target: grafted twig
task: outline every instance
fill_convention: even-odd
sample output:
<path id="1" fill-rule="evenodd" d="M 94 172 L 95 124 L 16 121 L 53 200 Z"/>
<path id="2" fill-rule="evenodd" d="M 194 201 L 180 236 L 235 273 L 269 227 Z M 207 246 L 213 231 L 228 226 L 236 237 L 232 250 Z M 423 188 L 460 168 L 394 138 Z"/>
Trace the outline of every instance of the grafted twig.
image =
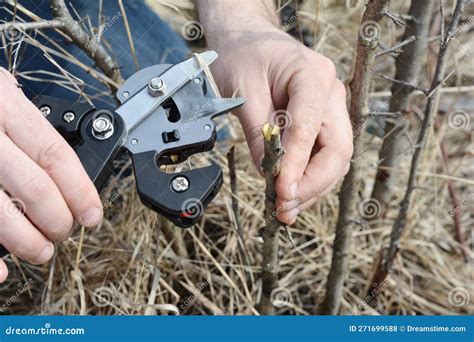
<path id="1" fill-rule="evenodd" d="M 433 4 L 433 0 L 419 0 L 417 1 L 412 1 L 409 11 L 409 15 L 415 18 L 410 26 L 406 29 L 402 40 L 406 40 L 409 37 L 415 36 L 416 40 L 411 44 L 407 45 L 396 59 L 396 74 L 394 79 L 383 77 L 393 82 L 391 90 L 392 96 L 390 100 L 389 109 L 390 112 L 400 112 L 404 113 L 408 112 L 409 95 L 415 90 L 421 91 L 425 96 L 428 90 L 422 89 L 417 86 L 419 74 L 423 64 L 422 60 L 425 56 L 428 42 L 427 40 L 432 9 Z M 373 219 L 378 219 L 385 216 L 386 209 L 392 197 L 393 189 L 390 185 L 397 181 L 398 174 L 390 172 L 388 168 L 392 168 L 398 164 L 400 155 L 407 150 L 407 142 L 404 136 L 405 126 L 405 117 L 399 117 L 390 121 L 386 121 L 384 139 L 382 146 L 379 152 L 379 165 L 374 186 L 372 193 L 373 202 L 380 206 L 380 211 L 379 215 L 375 215 Z"/>
<path id="2" fill-rule="evenodd" d="M 263 249 L 262 272 L 261 276 L 262 280 L 262 297 L 258 306 L 258 309 L 261 314 L 267 315 L 274 314 L 274 307 L 272 303 L 272 293 L 275 288 L 277 283 L 278 265 L 277 252 L 278 254 L 278 237 L 279 231 L 282 226 L 281 222 L 276 218 L 277 210 L 275 206 L 276 193 L 275 186 L 275 181 L 280 169 L 280 159 L 284 152 L 281 144 L 279 127 L 266 123 L 262 129 L 264 140 L 264 157 L 261 165 L 264 173 L 266 182 L 265 197 L 265 220 L 266 224 L 263 230 Z"/>
<path id="3" fill-rule="evenodd" d="M 361 22 L 361 28 L 358 41 L 357 52 L 355 64 L 354 75 L 350 83 L 351 94 L 350 113 L 353 128 L 361 133 L 354 136 L 354 154 L 350 169 L 343 182 L 339 197 L 339 212 L 333 249 L 331 268 L 327 280 L 325 297 L 320 308 L 320 314 L 337 314 L 339 310 L 350 251 L 350 245 L 354 223 L 354 218 L 358 216 L 356 206 L 362 172 L 360 167 L 362 154 L 362 140 L 365 130 L 358 129 L 364 125 L 364 113 L 367 113 L 372 68 L 376 56 L 375 52 L 380 34 L 380 28 L 377 24 L 385 14 L 389 0 L 372 0 L 368 3 Z M 372 31 L 369 37 L 364 30 L 369 24 Z"/>
<path id="4" fill-rule="evenodd" d="M 383 258 L 378 265 L 370 286 L 368 293 L 373 294 L 373 298 L 377 298 L 373 287 L 384 282 L 393 265 L 394 259 L 399 249 L 400 240 L 405 227 L 412 194 L 416 186 L 417 171 L 422 158 L 422 154 L 428 135 L 429 130 L 433 122 L 435 115 L 435 106 L 439 92 L 440 86 L 443 80 L 447 48 L 456 31 L 462 12 L 470 0 L 458 0 L 452 16 L 452 19 L 446 34 L 442 34 L 442 38 L 438 54 L 438 58 L 434 75 L 431 84 L 429 93 L 433 93 L 433 96 L 428 97 L 424 112 L 424 117 L 420 131 L 417 139 L 416 146 L 412 159 L 407 187 L 404 197 L 400 204 L 400 210 L 392 228 L 389 246 L 385 253 Z"/>
<path id="5" fill-rule="evenodd" d="M 56 20 L 62 21 L 63 25 L 60 29 L 70 37 L 74 44 L 84 51 L 88 56 L 94 60 L 98 68 L 102 70 L 106 76 L 110 78 L 118 84 L 123 84 L 123 79 L 119 67 L 101 44 L 96 41 L 84 31 L 80 24 L 72 17 L 64 1 L 65 0 L 50 0 L 50 5 L 52 13 Z M 109 85 L 114 93 L 117 90 L 115 86 Z"/>

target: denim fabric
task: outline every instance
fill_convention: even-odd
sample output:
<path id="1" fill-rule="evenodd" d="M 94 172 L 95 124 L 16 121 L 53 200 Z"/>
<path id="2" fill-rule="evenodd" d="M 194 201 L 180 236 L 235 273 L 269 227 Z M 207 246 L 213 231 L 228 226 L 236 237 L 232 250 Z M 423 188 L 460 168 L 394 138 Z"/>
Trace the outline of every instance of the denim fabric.
<path id="1" fill-rule="evenodd" d="M 123 0 L 140 68 L 160 63 L 176 63 L 186 58 L 190 51 L 181 36 L 175 32 L 163 21 L 142 1 Z M 103 36 L 111 55 L 117 62 L 125 79 L 136 71 L 127 37 L 123 18 L 116 0 L 104 0 L 103 5 L 103 13 L 106 18 Z M 41 75 L 36 71 L 40 70 L 61 74 L 58 68 L 45 57 L 40 49 L 23 42 L 18 53 L 17 66 L 19 71 L 34 71 L 34 76 L 51 79 L 57 77 Z M 77 99 L 78 95 L 54 83 L 34 81 L 19 78 L 26 94 L 30 97 L 41 94 L 72 100 Z M 85 90 L 87 94 L 94 96 L 107 89 L 104 85 L 99 82 L 81 68 L 64 59 L 53 56 L 60 66 L 75 76 L 83 80 L 87 86 Z M 81 18 L 90 18 L 94 27 L 98 26 L 99 1 L 93 0 L 75 0 L 70 2 Z M 78 59 L 82 63 L 92 67 L 94 62 L 76 46 L 67 42 L 64 38 L 53 30 L 47 29 L 47 36 Z M 52 19 L 48 0 L 19 0 L 19 3 L 38 16 L 44 19 Z M 0 2 L 0 19 L 7 22 L 12 20 L 12 16 L 8 11 L 12 7 Z M 0 50 L 0 65 L 8 68 L 5 52 Z M 42 43 L 58 50 L 37 33 L 35 38 Z M 109 97 L 100 99 L 112 105 L 114 101 Z M 31 21 L 28 17 L 20 12 L 16 14 L 27 21 Z M 88 21 L 84 19 L 84 26 L 89 27 Z M 92 90 L 95 86 L 100 90 Z M 8 45 L 1 48 L 8 49 Z M 103 102 L 97 105 L 104 106 Z"/>

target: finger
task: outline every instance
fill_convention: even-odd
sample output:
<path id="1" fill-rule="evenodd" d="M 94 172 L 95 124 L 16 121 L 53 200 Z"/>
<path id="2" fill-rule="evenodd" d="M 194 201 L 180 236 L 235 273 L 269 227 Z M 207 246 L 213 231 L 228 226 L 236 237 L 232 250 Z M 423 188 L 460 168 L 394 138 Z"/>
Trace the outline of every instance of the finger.
<path id="1" fill-rule="evenodd" d="M 246 97 L 246 102 L 240 113 L 239 117 L 246 139 L 253 161 L 260 173 L 261 171 L 261 162 L 263 158 L 264 150 L 263 139 L 261 130 L 264 124 L 267 122 L 270 115 L 274 110 L 270 94 L 262 94 L 262 98 L 257 98 L 254 96 Z"/>
<path id="2" fill-rule="evenodd" d="M 316 138 L 320 131 L 322 123 L 322 111 L 326 101 L 325 96 L 326 90 L 316 83 L 310 85 L 307 79 L 307 74 L 303 73 L 298 73 L 292 77 L 288 89 L 289 100 L 287 108 L 288 114 L 291 119 L 285 129 L 282 139 L 282 143 L 285 150 L 285 153 L 281 161 L 281 171 L 276 183 L 276 187 L 277 195 L 286 201 L 295 200 L 296 195 L 297 184 L 301 179 L 308 163 Z"/>
<path id="3" fill-rule="evenodd" d="M 50 260 L 54 253 L 54 245 L 41 234 L 28 220 L 16 206 L 16 203 L 11 200 L 4 191 L 0 191 L 0 243 L 11 253 L 33 264 L 43 264 Z"/>
<path id="4" fill-rule="evenodd" d="M 8 165 L 8 168 L 0 168 L 0 182 L 8 191 L 13 197 L 21 199 L 25 206 L 26 213 L 31 222 L 48 238 L 53 241 L 63 241 L 70 236 L 73 220 L 72 214 L 57 187 L 48 174 L 35 163 L 15 145 L 5 134 L 0 131 L 0 165 Z"/>
<path id="5" fill-rule="evenodd" d="M 319 196 L 311 198 L 311 199 L 294 207 L 289 210 L 280 210 L 277 216 L 278 220 L 284 223 L 289 224 L 294 224 L 299 213 L 315 204 L 320 198 L 330 193 L 335 186 L 339 182 L 335 180 L 330 186 L 323 190 Z"/>
<path id="6" fill-rule="evenodd" d="M 329 187 L 348 171 L 351 156 L 353 151 L 352 144 L 352 131 L 350 122 L 345 103 L 345 92 L 342 85 L 339 81 L 335 89 L 333 89 L 328 105 L 326 109 L 327 117 L 324 128 L 318 137 L 317 144 L 320 149 L 312 158 L 307 166 L 301 179 L 298 185 L 298 198 L 302 204 L 314 197 L 321 196 L 324 190 Z"/>
<path id="7" fill-rule="evenodd" d="M 21 149 L 33 160 L 46 171 L 56 184 L 75 218 L 83 225 L 92 226 L 99 224 L 102 219 L 102 206 L 97 192 L 93 184 L 87 175 L 77 156 L 72 149 L 62 138 L 59 134 L 47 121 L 36 107 L 24 96 L 22 92 L 12 85 L 8 91 L 12 93 L 12 104 L 6 108 L 11 108 L 9 112 L 3 114 L 3 129 L 15 144 Z M 0 82 L 2 77 L 0 73 Z"/>
<path id="8" fill-rule="evenodd" d="M 8 275 L 8 269 L 6 263 L 5 264 L 4 260 L 0 259 L 0 283 L 2 283 L 7 279 Z"/>

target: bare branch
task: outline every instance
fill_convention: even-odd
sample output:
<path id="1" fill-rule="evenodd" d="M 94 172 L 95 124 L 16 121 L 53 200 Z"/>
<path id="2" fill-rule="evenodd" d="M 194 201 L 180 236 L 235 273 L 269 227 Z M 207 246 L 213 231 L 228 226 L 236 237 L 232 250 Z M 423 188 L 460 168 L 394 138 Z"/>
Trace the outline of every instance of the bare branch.
<path id="1" fill-rule="evenodd" d="M 29 22 L 13 22 L 2 24 L 0 24 L 0 32 L 6 31 L 12 29 L 20 31 L 24 31 L 40 29 L 57 28 L 62 28 L 65 24 L 59 20 L 41 20 L 43 21 Z"/>
<path id="2" fill-rule="evenodd" d="M 375 74 L 372 76 L 375 76 L 403 86 L 408 88 L 408 91 L 411 92 L 414 90 L 417 90 L 425 94 L 426 95 L 428 95 L 428 90 L 417 86 L 410 83 L 406 81 L 400 80 L 383 75 L 379 74 Z"/>
<path id="3" fill-rule="evenodd" d="M 376 54 L 376 58 L 377 57 L 390 53 L 394 53 L 398 54 L 402 52 L 403 51 L 401 48 L 415 41 L 416 39 L 416 37 L 415 36 L 411 36 L 409 37 L 400 43 L 396 45 L 391 48 L 387 49 Z"/>
<path id="4" fill-rule="evenodd" d="M 381 20 L 385 13 L 389 0 L 369 0 L 360 25 L 354 75 L 350 83 L 351 94 L 350 113 L 352 126 L 361 133 L 354 136 L 354 154 L 350 169 L 343 182 L 339 197 L 339 215 L 336 227 L 336 233 L 333 247 L 332 262 L 326 285 L 326 294 L 320 308 L 320 314 L 338 314 L 340 306 L 349 257 L 352 232 L 355 224 L 353 220 L 358 216 L 356 206 L 359 194 L 359 187 L 362 176 L 361 164 L 362 146 L 365 131 L 358 128 L 363 127 L 365 119 L 363 114 L 367 112 L 372 70 L 376 54 L 375 50 L 380 36 L 380 27 L 377 23 Z M 371 31 L 365 30 L 370 25 Z M 366 36 L 371 32 L 371 37 Z"/>

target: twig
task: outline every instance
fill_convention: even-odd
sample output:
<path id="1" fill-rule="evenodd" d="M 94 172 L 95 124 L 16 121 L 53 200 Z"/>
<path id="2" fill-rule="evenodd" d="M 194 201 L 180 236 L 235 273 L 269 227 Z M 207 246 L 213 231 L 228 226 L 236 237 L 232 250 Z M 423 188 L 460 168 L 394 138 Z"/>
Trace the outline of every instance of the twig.
<path id="1" fill-rule="evenodd" d="M 13 29 L 21 31 L 33 30 L 37 29 L 60 28 L 64 26 L 63 22 L 59 20 L 41 20 L 43 21 L 31 22 L 13 22 L 2 24 L 0 24 L 0 32 L 7 31 L 5 30 Z"/>
<path id="2" fill-rule="evenodd" d="M 362 146 L 365 130 L 360 130 L 361 134 L 354 135 L 354 153 L 349 173 L 345 176 L 339 196 L 339 213 L 334 242 L 331 266 L 327 280 L 325 297 L 319 309 L 321 314 L 337 314 L 339 310 L 343 291 L 343 287 L 346 274 L 353 228 L 355 224 L 352 220 L 357 216 L 356 204 L 359 194 L 359 187 L 362 176 L 361 166 Z M 364 115 L 367 111 L 372 69 L 375 58 L 377 45 L 380 34 L 380 27 L 374 23 L 379 22 L 384 15 L 389 0 L 369 0 L 361 22 L 355 64 L 354 75 L 350 83 L 351 94 L 350 113 L 352 124 L 355 130 L 364 126 Z M 368 24 L 372 30 L 370 38 L 365 34 L 364 29 Z"/>
<path id="3" fill-rule="evenodd" d="M 261 165 L 264 173 L 266 182 L 265 197 L 265 211 L 266 225 L 263 231 L 263 249 L 262 272 L 261 276 L 262 280 L 262 297 L 258 306 L 258 309 L 261 314 L 268 315 L 274 314 L 274 308 L 272 302 L 272 292 L 275 288 L 277 283 L 278 261 L 277 257 L 278 249 L 278 239 L 279 231 L 282 225 L 276 217 L 275 198 L 276 200 L 275 180 L 280 170 L 280 159 L 284 152 L 281 143 L 279 126 L 272 126 L 267 122 L 262 129 L 264 140 L 264 149 L 265 153 Z"/>
<path id="4" fill-rule="evenodd" d="M 75 44 L 85 52 L 88 56 L 94 60 L 97 66 L 103 71 L 105 75 L 111 78 L 115 82 L 119 84 L 124 83 L 118 66 L 102 45 L 98 43 L 90 36 L 86 33 L 80 25 L 71 15 L 64 1 L 65 0 L 50 0 L 50 5 L 52 13 L 55 18 L 63 23 L 61 30 L 69 36 L 73 42 Z M 114 93 L 117 90 L 115 86 L 109 85 Z"/>
<path id="5" fill-rule="evenodd" d="M 400 43 L 396 45 L 391 48 L 387 49 L 376 54 L 376 58 L 377 57 L 390 53 L 397 53 L 397 54 L 403 51 L 401 48 L 415 41 L 416 39 L 416 37 L 415 36 L 411 36 L 409 37 Z"/>
<path id="6" fill-rule="evenodd" d="M 407 25 L 404 21 L 399 18 L 401 18 L 399 15 L 393 14 L 387 9 L 386 8 L 384 15 L 391 19 L 396 25 L 407 26 Z"/>
<path id="7" fill-rule="evenodd" d="M 465 261 L 468 262 L 470 261 L 470 255 L 469 250 L 465 243 L 463 230 L 461 226 L 461 218 L 462 208 L 460 200 L 458 191 L 452 180 L 449 178 L 446 182 L 448 187 L 449 194 L 453 205 L 453 220 L 455 232 L 456 240 L 459 242 Z M 448 175 L 451 175 L 451 171 L 449 167 L 449 156 L 444 139 L 441 139 L 439 143 L 440 148 L 442 157 L 443 164 L 445 171 Z M 441 124 L 437 117 L 435 123 L 435 127 L 439 130 Z"/>
<path id="8" fill-rule="evenodd" d="M 385 75 L 379 74 L 374 74 L 373 76 L 381 78 L 408 88 L 407 90 L 410 91 L 417 90 L 421 92 L 426 95 L 428 95 L 428 91 L 427 90 L 422 88 L 403 80 L 399 80 Z"/>
<path id="9" fill-rule="evenodd" d="M 238 191 L 237 184 L 237 178 L 235 164 L 235 146 L 232 146 L 227 154 L 228 163 L 229 171 L 230 185 L 232 197 L 231 202 L 232 200 L 232 209 L 237 229 L 238 233 L 243 241 L 243 235 L 242 237 L 243 232 L 241 224 L 239 209 L 239 204 L 237 198 Z"/>
<path id="10" fill-rule="evenodd" d="M 376 116 L 393 117 L 398 117 L 402 115 L 403 115 L 403 113 L 399 111 L 397 112 L 370 112 L 365 114 L 365 116 Z"/>
<path id="11" fill-rule="evenodd" d="M 443 79 L 446 56 L 448 45 L 456 30 L 463 10 L 470 0 L 458 0 L 455 7 L 447 33 L 440 45 L 436 67 L 432 82 L 430 88 L 430 93 L 435 89 L 435 94 L 427 99 L 427 101 L 424 112 L 425 114 L 417 140 L 417 147 L 413 155 L 410 169 L 409 178 L 406 190 L 405 195 L 400 204 L 400 210 L 392 228 L 389 246 L 382 260 L 378 265 L 370 286 L 368 293 L 373 293 L 373 286 L 384 282 L 386 277 L 391 270 L 393 265 L 394 259 L 399 249 L 400 240 L 405 227 L 412 194 L 416 186 L 417 171 L 422 157 L 422 153 L 426 142 L 429 130 L 432 124 L 435 113 L 435 106 L 439 93 L 439 86 Z"/>

